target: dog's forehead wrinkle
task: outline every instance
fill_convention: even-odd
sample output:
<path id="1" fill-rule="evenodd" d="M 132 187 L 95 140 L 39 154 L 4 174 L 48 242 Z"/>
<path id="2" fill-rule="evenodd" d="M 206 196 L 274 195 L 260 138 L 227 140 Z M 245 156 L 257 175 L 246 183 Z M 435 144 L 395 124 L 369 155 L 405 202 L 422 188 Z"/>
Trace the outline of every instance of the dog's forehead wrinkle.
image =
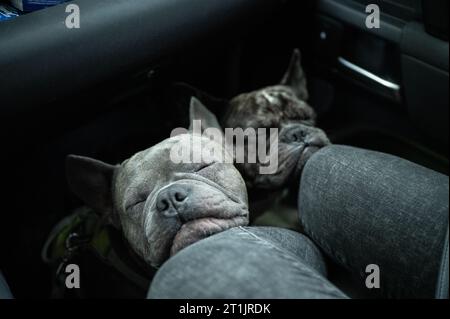
<path id="1" fill-rule="evenodd" d="M 170 165 L 170 161 L 167 161 L 167 159 L 170 154 L 170 150 L 173 145 L 178 142 L 175 140 L 167 140 L 159 144 L 146 150 L 142 151 L 138 153 L 129 160 L 125 166 L 124 166 L 127 174 L 136 178 L 135 174 L 136 175 L 142 174 L 143 172 L 147 174 L 148 173 L 159 174 L 163 170 L 164 172 L 164 166 Z"/>
<path id="2" fill-rule="evenodd" d="M 267 90 L 265 90 L 261 92 L 261 93 L 265 99 L 266 99 L 269 104 L 274 104 L 279 102 L 278 97 L 270 93 L 273 93 Z"/>
<path id="3" fill-rule="evenodd" d="M 179 135 L 165 140 L 154 146 L 147 149 L 141 151 L 137 153 L 129 159 L 124 162 L 124 166 L 131 166 L 139 164 L 143 162 L 147 162 L 149 161 L 154 163 L 153 158 L 157 159 L 158 158 L 164 158 L 169 153 L 171 148 L 175 144 L 181 142 L 186 138 L 187 134 L 183 135 Z"/>
<path id="4" fill-rule="evenodd" d="M 273 97 L 279 97 L 297 99 L 296 95 L 295 94 L 291 87 L 282 85 L 278 85 L 274 86 L 269 86 L 259 90 L 251 92 L 249 96 L 259 95 L 257 94 L 269 95 Z"/>

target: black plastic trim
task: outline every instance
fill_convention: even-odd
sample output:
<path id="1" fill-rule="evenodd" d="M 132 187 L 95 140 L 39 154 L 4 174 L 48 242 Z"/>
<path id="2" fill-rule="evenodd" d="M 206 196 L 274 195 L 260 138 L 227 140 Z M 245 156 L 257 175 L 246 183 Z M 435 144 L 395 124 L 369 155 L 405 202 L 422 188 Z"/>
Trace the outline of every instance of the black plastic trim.
<path id="1" fill-rule="evenodd" d="M 367 16 L 365 12 L 365 7 L 362 5 L 353 1 L 343 0 L 318 0 L 318 7 L 321 13 L 357 28 L 366 31 L 384 39 L 396 43 L 400 43 L 402 35 L 402 30 L 405 23 L 400 20 L 387 15 L 381 14 L 380 28 L 368 29 L 365 24 Z"/>
<path id="2" fill-rule="evenodd" d="M 429 64 L 448 72 L 449 68 L 449 42 L 442 40 L 431 35 L 426 32 L 424 27 L 422 24 L 415 22 L 411 22 L 405 27 L 401 44 L 402 53 L 409 55 Z"/>
<path id="3" fill-rule="evenodd" d="M 168 56 L 176 50 L 183 50 L 183 46 L 194 43 L 208 36 L 217 36 L 220 31 L 234 29 L 235 37 L 239 37 L 246 28 L 269 17 L 285 1 L 281 0 L 148 0 L 79 0 L 71 2 L 79 5 L 81 13 L 81 29 L 68 29 L 64 23 L 67 15 L 64 4 L 22 16 L 0 24 L 0 109 L 2 113 L 9 108 L 14 111 L 21 105 L 36 106 L 53 101 L 81 89 L 91 87 L 112 76 L 126 72 Z"/>

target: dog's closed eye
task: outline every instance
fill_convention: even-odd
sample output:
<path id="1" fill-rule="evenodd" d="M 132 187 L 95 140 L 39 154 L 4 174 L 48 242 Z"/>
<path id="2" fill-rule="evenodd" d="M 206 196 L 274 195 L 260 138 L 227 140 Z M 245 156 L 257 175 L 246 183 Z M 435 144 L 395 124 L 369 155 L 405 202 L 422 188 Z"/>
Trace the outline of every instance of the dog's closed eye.
<path id="1" fill-rule="evenodd" d="M 203 170 L 213 165 L 213 163 L 208 163 L 210 164 L 204 163 L 200 164 L 194 171 L 196 173 L 198 173 Z"/>
<path id="2" fill-rule="evenodd" d="M 140 199 L 134 202 L 133 202 L 126 207 L 126 210 L 129 210 L 134 208 L 142 204 L 146 204 L 145 203 L 147 200 L 147 198 L 141 197 Z"/>
<path id="3" fill-rule="evenodd" d="M 305 119 L 301 120 L 301 123 L 304 125 L 309 126 L 311 127 L 315 125 L 315 120 L 313 118 L 307 117 Z"/>

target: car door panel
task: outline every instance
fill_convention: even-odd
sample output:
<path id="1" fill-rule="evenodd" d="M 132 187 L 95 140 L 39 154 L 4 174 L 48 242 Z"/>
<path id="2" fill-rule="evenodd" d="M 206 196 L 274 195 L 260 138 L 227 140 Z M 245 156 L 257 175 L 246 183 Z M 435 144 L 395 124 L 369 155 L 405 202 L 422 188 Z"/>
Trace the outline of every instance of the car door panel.
<path id="1" fill-rule="evenodd" d="M 327 78 L 332 75 L 331 83 L 344 79 L 348 85 L 349 91 L 362 89 L 368 100 L 373 100 L 373 95 L 380 99 L 378 103 L 380 109 L 393 104 L 392 117 L 400 113 L 416 133 L 412 134 L 403 132 L 393 124 L 390 128 L 391 133 L 415 143 L 429 147 L 448 158 L 448 77 L 449 45 L 445 38 L 445 23 L 430 27 L 424 12 L 430 12 L 432 6 L 426 1 L 414 0 L 380 1 L 350 0 L 318 0 L 315 34 L 315 52 L 316 62 L 324 72 L 319 73 L 318 77 Z M 380 9 L 380 28 L 367 28 L 366 23 L 366 5 L 376 3 Z M 354 99 L 350 94 L 344 99 L 348 102 Z M 380 125 L 374 124 L 375 128 L 381 129 Z"/>

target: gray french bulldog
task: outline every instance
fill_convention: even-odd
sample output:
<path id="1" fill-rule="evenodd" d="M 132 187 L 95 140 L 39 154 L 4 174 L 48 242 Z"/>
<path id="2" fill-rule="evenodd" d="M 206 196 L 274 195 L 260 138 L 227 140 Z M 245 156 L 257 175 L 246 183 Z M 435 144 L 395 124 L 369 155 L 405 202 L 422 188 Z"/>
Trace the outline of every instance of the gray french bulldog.
<path id="1" fill-rule="evenodd" d="M 135 155 L 119 165 L 110 165 L 94 159 L 72 155 L 68 156 L 66 166 L 69 186 L 76 195 L 97 212 L 106 216 L 110 223 L 122 230 L 127 241 L 134 251 L 146 262 L 152 266 L 158 267 L 168 258 L 187 246 L 201 239 L 233 227 L 248 225 L 249 216 L 246 184 L 234 165 L 218 161 L 213 154 L 208 154 L 212 158 L 202 157 L 203 162 L 190 164 L 183 163 L 177 164 L 170 160 L 171 150 L 175 147 L 189 143 L 200 143 L 202 147 L 215 142 L 208 138 L 188 132 L 168 139 L 150 148 Z M 192 120 L 201 120 L 204 126 L 217 126 L 216 119 L 197 99 L 192 99 L 190 112 Z"/>

